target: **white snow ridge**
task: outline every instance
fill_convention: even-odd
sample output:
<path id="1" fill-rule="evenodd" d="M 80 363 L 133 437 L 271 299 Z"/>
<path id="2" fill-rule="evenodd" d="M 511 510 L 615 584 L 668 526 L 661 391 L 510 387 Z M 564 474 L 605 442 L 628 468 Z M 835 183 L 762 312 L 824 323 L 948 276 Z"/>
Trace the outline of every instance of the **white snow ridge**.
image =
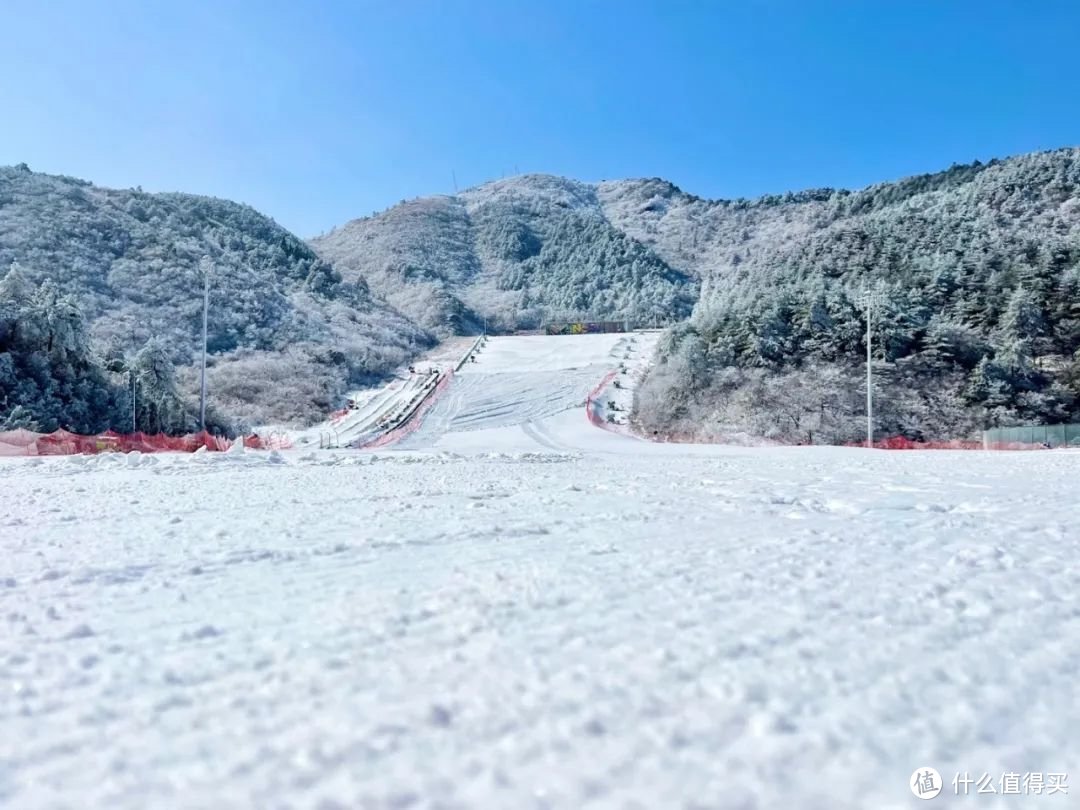
<path id="1" fill-rule="evenodd" d="M 953 774 L 992 775 L 997 793 L 968 797 L 971 807 L 1075 807 L 1076 795 L 1001 796 L 1004 773 L 1080 773 L 1080 540 L 1076 509 L 1080 454 L 1064 453 L 894 452 L 831 448 L 742 448 L 652 444 L 589 424 L 583 402 L 612 371 L 621 385 L 598 394 L 620 417 L 654 335 L 494 338 L 452 380 L 417 431 L 379 451 L 302 451 L 0 460 L 0 806 L 7 808 L 604 808 L 872 809 L 924 806 L 908 784 L 916 768 L 933 767 L 946 782 L 937 803 L 954 806 Z"/>

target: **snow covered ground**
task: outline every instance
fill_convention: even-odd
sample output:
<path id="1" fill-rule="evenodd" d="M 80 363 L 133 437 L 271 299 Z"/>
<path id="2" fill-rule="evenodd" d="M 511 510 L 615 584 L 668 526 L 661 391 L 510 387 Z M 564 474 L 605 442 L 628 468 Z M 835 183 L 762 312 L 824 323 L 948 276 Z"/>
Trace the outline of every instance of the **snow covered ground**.
<path id="1" fill-rule="evenodd" d="M 1080 780 L 1080 565 L 1077 499 L 1080 453 L 893 452 L 835 448 L 731 448 L 649 444 L 592 427 L 584 418 L 577 369 L 605 370 L 618 343 L 588 350 L 566 337 L 557 353 L 496 344 L 457 380 L 505 375 L 501 412 L 473 413 L 491 388 L 462 387 L 412 449 L 359 453 L 349 451 L 0 459 L 0 806 L 16 808 L 767 808 L 878 809 L 924 806 L 907 788 L 912 771 L 930 765 L 950 781 L 954 773 L 1065 772 Z M 1073 808 L 1080 784 L 1064 795 L 954 797 L 951 784 L 929 806 Z M 524 358 L 544 385 L 512 381 Z"/>

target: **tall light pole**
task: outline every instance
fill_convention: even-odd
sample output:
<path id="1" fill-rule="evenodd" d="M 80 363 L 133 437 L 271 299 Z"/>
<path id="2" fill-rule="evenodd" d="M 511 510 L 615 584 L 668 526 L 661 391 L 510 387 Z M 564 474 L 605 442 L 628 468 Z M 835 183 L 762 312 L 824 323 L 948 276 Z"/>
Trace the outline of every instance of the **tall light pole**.
<path id="1" fill-rule="evenodd" d="M 203 272 L 204 286 L 203 327 L 203 340 L 201 370 L 200 401 L 200 429 L 205 432 L 206 424 L 205 414 L 206 410 L 206 376 L 208 333 L 208 306 L 210 266 L 209 262 L 205 257 L 200 264 Z"/>
<path id="2" fill-rule="evenodd" d="M 872 334 L 871 329 L 873 298 L 870 292 L 868 288 L 864 292 L 866 311 L 866 372 L 867 376 L 866 387 L 867 419 L 867 439 L 866 444 L 867 448 L 873 448 L 873 412 L 872 389 Z"/>
<path id="3" fill-rule="evenodd" d="M 138 373 L 134 365 L 134 359 L 127 361 L 127 373 L 131 380 L 131 403 L 132 433 L 137 432 L 137 381 L 143 377 L 145 372 Z"/>

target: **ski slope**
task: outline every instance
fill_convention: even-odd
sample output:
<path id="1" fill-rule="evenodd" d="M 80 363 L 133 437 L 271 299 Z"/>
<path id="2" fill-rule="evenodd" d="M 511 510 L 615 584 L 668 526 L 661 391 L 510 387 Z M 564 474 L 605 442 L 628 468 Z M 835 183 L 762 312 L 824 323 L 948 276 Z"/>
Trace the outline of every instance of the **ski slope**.
<path id="1" fill-rule="evenodd" d="M 445 392 L 426 415 L 420 428 L 394 447 L 401 450 L 433 450 L 467 452 L 510 447 L 523 451 L 600 449 L 620 442 L 589 424 L 585 410 L 586 399 L 609 374 L 624 366 L 624 393 L 630 390 L 639 370 L 651 361 L 657 335 L 653 333 L 627 333 L 566 336 L 518 336 L 492 337 L 476 355 L 476 362 L 466 362 Z"/>
<path id="2" fill-rule="evenodd" d="M 935 767 L 947 783 L 939 806 L 1074 807 L 1076 784 L 1063 796 L 953 795 L 953 775 L 1080 774 L 1080 540 L 1076 508 L 1080 453 L 893 452 L 843 448 L 746 448 L 653 444 L 592 425 L 585 415 L 586 396 L 625 402 L 652 355 L 654 335 L 492 339 L 433 404 L 422 426 L 393 448 L 373 452 L 308 450 L 181 455 L 0 459 L 0 808 L 181 808 L 648 810 L 887 810 L 926 806 L 908 787 L 914 770 Z M 394 397 L 376 390 L 360 407 L 371 418 Z"/>
<path id="3" fill-rule="evenodd" d="M 512 447 L 522 450 L 608 449 L 619 453 L 619 444 L 590 425 L 585 414 L 585 402 L 590 393 L 620 402 L 628 411 L 634 385 L 651 361 L 658 332 L 567 336 L 503 336 L 486 338 L 478 351 L 473 338 L 455 340 L 413 364 L 414 373 L 403 367 L 385 386 L 353 392 L 350 396 L 356 407 L 324 423 L 289 435 L 296 447 L 361 447 L 378 439 L 410 414 L 416 405 L 431 394 L 442 375 L 453 375 L 452 382 L 417 422 L 420 427 L 390 445 L 395 450 L 481 451 L 492 447 Z M 616 374 L 623 388 L 596 388 L 610 374 Z M 475 356 L 475 362 L 460 363 L 468 356 Z"/>

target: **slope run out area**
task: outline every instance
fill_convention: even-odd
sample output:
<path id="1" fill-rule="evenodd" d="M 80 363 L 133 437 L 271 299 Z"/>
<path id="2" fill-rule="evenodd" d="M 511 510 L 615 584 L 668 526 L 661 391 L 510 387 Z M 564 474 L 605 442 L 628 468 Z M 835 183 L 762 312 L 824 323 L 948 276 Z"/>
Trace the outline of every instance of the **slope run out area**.
<path id="1" fill-rule="evenodd" d="M 1080 540 L 1075 527 L 1080 453 L 888 452 L 841 448 L 690 448 L 630 441 L 592 429 L 639 454 L 602 455 L 304 452 L 0 460 L 0 808 L 191 808 L 527 810 L 899 810 L 912 807 L 1075 808 L 1075 783 L 1069 795 L 955 797 L 953 775 L 1069 772 L 1074 783 L 1080 758 Z M 940 770 L 947 795 L 920 804 L 907 785 L 914 769 Z"/>
<path id="2" fill-rule="evenodd" d="M 403 450 L 437 449 L 450 451 L 591 449 L 620 443 L 622 438 L 606 434 L 590 425 L 585 414 L 585 402 L 590 393 L 610 374 L 625 369 L 625 387 L 636 377 L 634 370 L 650 360 L 656 338 L 651 332 L 568 336 L 516 336 L 491 338 L 473 362 L 466 363 L 445 393 L 425 417 L 421 428 L 394 447 Z"/>

